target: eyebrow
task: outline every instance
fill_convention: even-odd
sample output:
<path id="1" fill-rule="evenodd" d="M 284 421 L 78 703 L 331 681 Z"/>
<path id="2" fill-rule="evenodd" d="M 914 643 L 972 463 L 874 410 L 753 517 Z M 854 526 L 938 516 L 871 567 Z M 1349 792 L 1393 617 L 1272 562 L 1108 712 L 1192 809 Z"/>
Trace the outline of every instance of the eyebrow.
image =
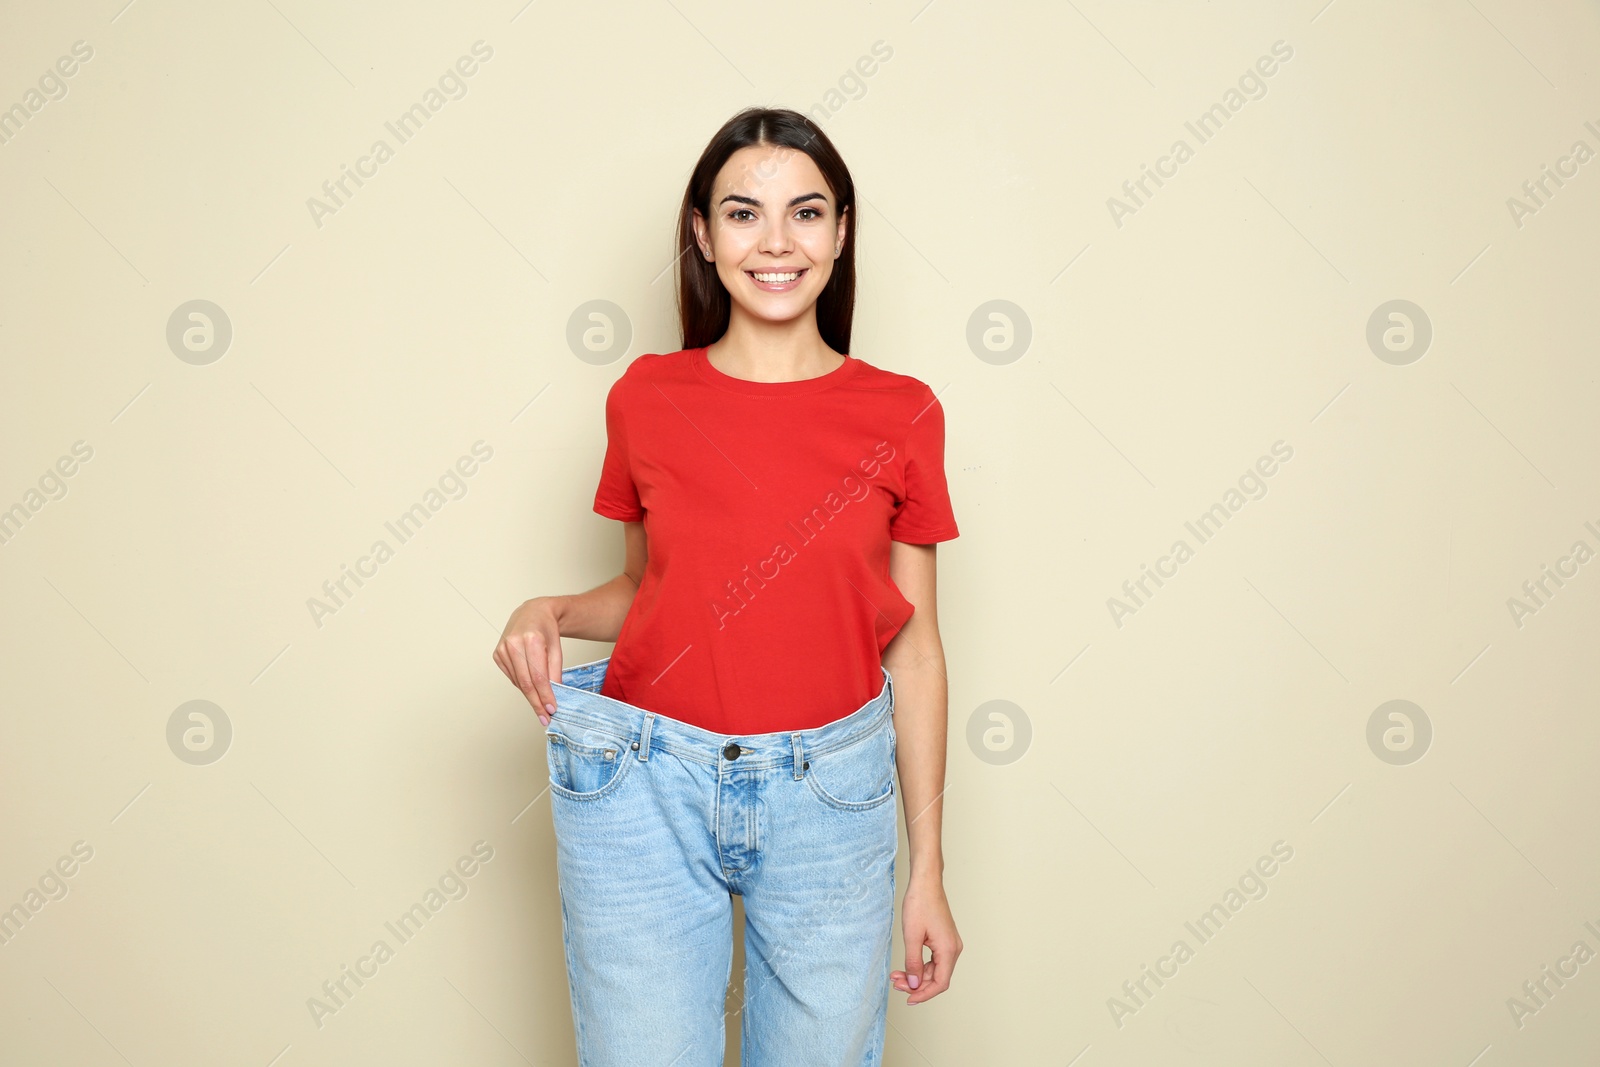
<path id="1" fill-rule="evenodd" d="M 719 201 L 718 206 L 729 201 L 733 201 L 759 207 L 764 205 L 757 199 L 736 194 L 728 194 Z M 798 196 L 790 200 L 787 206 L 791 208 L 801 203 L 814 199 L 826 201 L 826 197 L 818 191 Z"/>

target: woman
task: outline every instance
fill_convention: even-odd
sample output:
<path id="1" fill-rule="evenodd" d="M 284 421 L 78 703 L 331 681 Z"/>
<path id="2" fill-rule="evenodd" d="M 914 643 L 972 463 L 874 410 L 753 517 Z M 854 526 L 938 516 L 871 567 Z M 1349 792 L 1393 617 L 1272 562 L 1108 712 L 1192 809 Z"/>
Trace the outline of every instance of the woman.
<path id="1" fill-rule="evenodd" d="M 679 218 L 681 351 L 639 356 L 611 387 L 606 404 L 608 444 L 593 510 L 625 523 L 624 573 L 581 595 L 533 598 L 514 611 L 493 656 L 546 724 L 565 951 L 582 1067 L 696 1067 L 723 1063 L 725 998 L 732 957 L 732 893 L 744 896 L 746 968 L 741 1060 L 745 1067 L 879 1065 L 890 984 L 917 1005 L 946 990 L 961 945 L 942 884 L 941 820 L 948 696 L 935 605 L 936 543 L 958 536 L 943 471 L 943 411 L 927 384 L 848 356 L 854 295 L 855 197 L 850 173 L 821 129 L 793 110 L 745 109 L 715 134 L 692 173 Z M 897 834 L 894 775 L 897 760 L 911 857 L 903 911 L 905 970 L 890 971 Z M 617 642 L 610 657 L 562 671 L 560 637 Z"/>

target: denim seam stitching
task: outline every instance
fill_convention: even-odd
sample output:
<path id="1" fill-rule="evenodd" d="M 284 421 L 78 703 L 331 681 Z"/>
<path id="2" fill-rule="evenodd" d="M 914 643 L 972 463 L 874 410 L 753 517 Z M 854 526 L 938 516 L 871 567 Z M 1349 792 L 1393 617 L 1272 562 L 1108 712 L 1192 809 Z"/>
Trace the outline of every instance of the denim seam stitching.
<path id="1" fill-rule="evenodd" d="M 585 802 L 599 799 L 615 790 L 627 776 L 633 761 L 618 759 L 618 768 L 609 781 L 598 790 L 583 792 L 574 791 L 558 783 L 552 774 L 547 785 L 553 795 L 574 801 Z M 596 747 L 574 743 L 564 738 L 560 741 L 549 742 L 597 753 L 605 751 L 605 746 Z M 627 745 L 625 741 L 619 744 Z"/>

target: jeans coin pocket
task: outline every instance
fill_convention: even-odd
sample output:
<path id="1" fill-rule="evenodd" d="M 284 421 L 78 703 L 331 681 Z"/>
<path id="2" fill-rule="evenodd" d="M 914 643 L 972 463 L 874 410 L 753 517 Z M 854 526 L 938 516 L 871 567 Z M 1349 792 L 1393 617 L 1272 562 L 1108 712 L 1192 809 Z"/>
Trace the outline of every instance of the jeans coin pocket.
<path id="1" fill-rule="evenodd" d="M 553 794 L 571 799 L 596 799 L 610 792 L 621 782 L 631 761 L 624 757 L 630 748 L 626 742 L 589 731 L 566 732 L 551 729 L 547 734 L 547 753 L 550 787 Z"/>
<path id="2" fill-rule="evenodd" d="M 804 776 L 812 790 L 825 804 L 844 810 L 865 810 L 886 802 L 894 796 L 895 738 L 892 726 L 886 720 L 880 727 L 842 747 L 806 757 L 810 765 Z"/>

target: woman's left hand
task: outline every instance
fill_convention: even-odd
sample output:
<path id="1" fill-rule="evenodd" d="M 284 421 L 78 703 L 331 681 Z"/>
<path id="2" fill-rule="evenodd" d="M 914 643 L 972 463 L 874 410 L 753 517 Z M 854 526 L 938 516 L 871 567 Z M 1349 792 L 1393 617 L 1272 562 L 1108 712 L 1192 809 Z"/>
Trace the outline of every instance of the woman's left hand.
<path id="1" fill-rule="evenodd" d="M 903 905 L 903 928 L 907 970 L 891 971 L 891 983 L 895 989 L 909 993 L 907 1004 L 912 1005 L 928 1000 L 948 989 L 955 964 L 963 946 L 949 906 L 941 879 L 936 876 L 919 879 L 913 876 L 905 894 Z M 930 949 L 932 958 L 926 961 L 922 959 L 924 945 Z"/>

